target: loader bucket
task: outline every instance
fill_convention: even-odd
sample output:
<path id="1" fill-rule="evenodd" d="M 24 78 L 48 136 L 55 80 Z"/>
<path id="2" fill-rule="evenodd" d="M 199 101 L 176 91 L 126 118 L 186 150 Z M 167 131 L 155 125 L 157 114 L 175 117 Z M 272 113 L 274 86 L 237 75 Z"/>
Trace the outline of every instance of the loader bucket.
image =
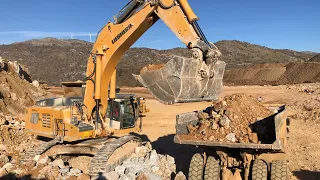
<path id="1" fill-rule="evenodd" d="M 221 61 L 218 61 L 212 64 L 208 65 L 203 61 L 191 58 L 187 58 L 178 56 L 175 56 L 164 65 L 149 65 L 145 67 L 140 71 L 140 75 L 133 75 L 142 85 L 148 89 L 148 90 L 156 99 L 165 104 L 172 104 L 182 102 L 207 101 L 216 100 L 220 92 L 223 85 L 223 77 L 225 66 L 225 62 Z"/>

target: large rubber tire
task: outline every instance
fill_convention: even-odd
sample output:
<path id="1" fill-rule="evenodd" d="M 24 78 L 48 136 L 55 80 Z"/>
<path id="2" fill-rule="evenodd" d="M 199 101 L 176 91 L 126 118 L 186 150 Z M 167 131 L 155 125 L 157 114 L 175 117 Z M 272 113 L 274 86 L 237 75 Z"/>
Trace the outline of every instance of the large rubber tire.
<path id="1" fill-rule="evenodd" d="M 288 166 L 286 161 L 276 160 L 274 161 L 272 161 L 271 168 L 271 180 L 287 180 L 289 179 L 288 172 Z"/>
<path id="2" fill-rule="evenodd" d="M 267 180 L 268 178 L 268 167 L 265 161 L 264 161 L 260 159 L 256 159 L 253 164 L 252 169 L 252 180 Z"/>
<path id="3" fill-rule="evenodd" d="M 203 172 L 204 160 L 200 153 L 196 153 L 198 154 L 194 154 L 191 160 L 189 168 L 188 180 L 202 180 L 203 178 Z"/>
<path id="4" fill-rule="evenodd" d="M 220 161 L 215 159 L 215 158 L 211 156 L 210 155 L 207 159 L 205 167 L 204 178 L 204 180 L 220 180 L 220 176 L 221 170 L 220 165 Z"/>

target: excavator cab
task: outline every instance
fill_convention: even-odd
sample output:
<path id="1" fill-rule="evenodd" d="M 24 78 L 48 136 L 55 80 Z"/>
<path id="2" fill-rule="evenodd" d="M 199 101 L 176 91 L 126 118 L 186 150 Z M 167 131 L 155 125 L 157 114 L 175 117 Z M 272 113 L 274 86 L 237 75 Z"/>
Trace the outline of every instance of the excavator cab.
<path id="1" fill-rule="evenodd" d="M 122 129 L 126 129 L 133 128 L 136 126 L 136 122 L 139 117 L 140 117 L 139 112 L 139 100 L 137 100 L 133 94 L 117 94 L 117 98 L 113 100 L 109 100 L 106 115 L 110 120 L 110 128 L 119 130 Z"/>

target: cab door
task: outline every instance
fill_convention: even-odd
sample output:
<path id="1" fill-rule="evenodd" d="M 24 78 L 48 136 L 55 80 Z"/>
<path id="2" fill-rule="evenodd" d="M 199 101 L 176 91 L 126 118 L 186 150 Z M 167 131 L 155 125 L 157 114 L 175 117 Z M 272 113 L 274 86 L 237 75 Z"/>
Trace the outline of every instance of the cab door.
<path id="1" fill-rule="evenodd" d="M 122 114 L 122 129 L 131 128 L 135 127 L 136 115 L 136 111 L 135 109 L 134 102 L 130 100 L 123 100 L 121 104 L 121 108 L 123 113 Z"/>

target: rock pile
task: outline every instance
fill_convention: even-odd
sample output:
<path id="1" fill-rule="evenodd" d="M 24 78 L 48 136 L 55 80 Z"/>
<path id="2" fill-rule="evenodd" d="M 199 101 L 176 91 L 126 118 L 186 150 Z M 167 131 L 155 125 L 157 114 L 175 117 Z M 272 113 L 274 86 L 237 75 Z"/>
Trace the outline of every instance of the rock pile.
<path id="1" fill-rule="evenodd" d="M 286 89 L 288 89 L 296 91 L 310 95 L 319 95 L 320 93 L 320 83 L 304 83 L 306 84 L 302 84 L 288 85 L 287 84 Z"/>
<path id="2" fill-rule="evenodd" d="M 35 136 L 27 134 L 24 132 L 25 122 L 21 120 L 18 116 L 13 117 L 8 115 L 6 117 L 2 114 L 0 114 L 0 154 L 3 155 L 3 154 L 8 155 L 12 158 L 15 159 L 19 156 L 18 155 L 27 149 L 31 148 L 39 144 L 40 141 L 35 139 Z"/>
<path id="3" fill-rule="evenodd" d="M 198 117 L 199 121 L 197 125 L 188 125 L 188 132 L 189 130 L 188 138 L 192 139 L 201 140 L 205 140 L 222 142 L 243 143 L 261 143 L 261 141 L 270 140 L 274 137 L 270 134 L 269 135 L 267 130 L 268 126 L 272 125 L 272 121 L 260 121 L 263 119 L 271 115 L 271 112 L 268 110 L 253 97 L 242 94 L 234 94 L 236 95 L 226 96 L 223 100 L 215 102 L 209 107 L 205 110 L 201 112 L 198 112 Z M 258 136 L 257 131 L 260 134 L 265 134 L 262 136 Z"/>
<path id="4" fill-rule="evenodd" d="M 7 114 L 11 114 L 16 115 L 20 113 L 24 113 L 25 107 L 33 105 L 36 99 L 42 97 L 46 94 L 44 90 L 40 88 L 33 85 L 27 67 L 21 65 L 16 62 L 7 61 L 1 58 L 0 59 L 0 112 Z"/>
<path id="5" fill-rule="evenodd" d="M 50 152 L 34 157 L 33 161 L 26 164 L 19 164 L 19 155 L 23 152 L 36 146 L 40 145 L 41 141 L 36 139 L 33 135 L 25 134 L 24 131 L 24 122 L 18 120 L 19 118 L 8 116 L 4 116 L 0 114 L 0 180 L 1 177 L 9 179 L 19 178 L 46 179 L 70 179 L 85 180 L 90 179 L 88 170 L 92 157 L 86 156 L 63 156 L 49 155 Z M 186 179 L 182 172 L 181 172 L 176 175 L 176 167 L 174 158 L 168 155 L 162 155 L 153 150 L 150 143 L 146 143 L 146 146 L 137 147 L 134 154 L 121 165 L 115 168 L 115 170 L 111 172 L 102 174 L 103 178 L 110 180 L 121 179 L 135 180 L 136 179 L 169 179 L 176 176 L 176 180 L 184 180 Z"/>
<path id="6" fill-rule="evenodd" d="M 0 159 L 2 163 L 6 162 L 0 169 L 0 177 L 8 177 L 13 176 L 18 178 L 22 178 L 29 177 L 33 179 L 74 179 L 85 180 L 90 179 L 89 175 L 85 174 L 79 169 L 72 167 L 66 162 L 59 158 L 53 159 L 55 157 L 49 157 L 45 155 L 37 156 L 33 159 L 33 161 L 26 164 L 21 165 L 21 164 L 14 162 L 10 162 L 6 160 L 9 158 L 1 154 Z"/>
<path id="7" fill-rule="evenodd" d="M 314 97 L 310 97 L 312 98 L 302 101 L 298 101 L 289 106 L 295 112 L 293 116 L 290 116 L 295 119 L 299 119 L 309 121 L 319 121 L 320 117 L 320 98 L 316 96 Z"/>
<path id="8" fill-rule="evenodd" d="M 176 167 L 174 158 L 168 155 L 157 154 L 156 150 L 153 150 L 149 142 L 145 146 L 137 147 L 134 154 L 121 165 L 116 167 L 114 171 L 104 174 L 105 178 L 110 180 L 123 179 L 127 179 L 132 180 L 142 178 L 153 180 L 169 180 L 173 178 L 177 180 L 185 180 L 186 178 L 182 172 L 176 173 Z"/>
<path id="9" fill-rule="evenodd" d="M 13 117 L 8 115 L 4 116 L 3 113 L 0 113 L 0 177 L 1 177 L 9 173 L 20 174 L 26 171 L 21 168 L 17 168 L 19 165 L 19 154 L 23 152 L 28 149 L 32 148 L 35 146 L 39 145 L 40 141 L 35 138 L 35 136 L 24 133 L 25 122 L 18 116 Z"/>

